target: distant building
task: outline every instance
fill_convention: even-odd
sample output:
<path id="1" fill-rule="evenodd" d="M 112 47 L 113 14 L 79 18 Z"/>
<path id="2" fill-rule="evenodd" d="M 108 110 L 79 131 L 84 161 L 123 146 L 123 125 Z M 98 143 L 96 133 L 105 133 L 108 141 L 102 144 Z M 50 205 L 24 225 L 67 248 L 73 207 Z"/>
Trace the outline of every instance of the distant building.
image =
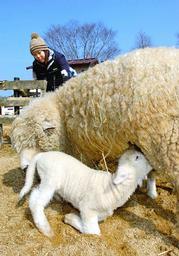
<path id="1" fill-rule="evenodd" d="M 68 60 L 69 65 L 76 70 L 77 73 L 80 73 L 88 69 L 89 68 L 94 66 L 99 63 L 98 59 L 94 58 L 87 58 L 85 59 L 80 59 Z"/>
<path id="2" fill-rule="evenodd" d="M 2 106 L 1 109 L 1 115 L 14 115 L 14 107 L 6 107 Z"/>

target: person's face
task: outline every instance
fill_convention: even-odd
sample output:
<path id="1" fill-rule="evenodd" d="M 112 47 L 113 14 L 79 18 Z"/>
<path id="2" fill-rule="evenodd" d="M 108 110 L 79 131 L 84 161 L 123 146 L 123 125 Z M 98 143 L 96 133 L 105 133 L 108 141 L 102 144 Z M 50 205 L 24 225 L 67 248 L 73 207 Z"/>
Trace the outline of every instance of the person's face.
<path id="1" fill-rule="evenodd" d="M 37 51 L 33 53 L 34 58 L 40 62 L 43 63 L 45 62 L 45 53 L 42 49 L 41 51 Z"/>

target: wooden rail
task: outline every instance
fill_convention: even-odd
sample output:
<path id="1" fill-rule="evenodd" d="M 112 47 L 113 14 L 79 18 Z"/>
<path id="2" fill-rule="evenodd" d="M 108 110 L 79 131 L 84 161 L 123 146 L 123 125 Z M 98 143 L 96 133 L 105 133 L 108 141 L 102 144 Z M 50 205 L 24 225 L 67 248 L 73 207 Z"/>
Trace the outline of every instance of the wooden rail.
<path id="1" fill-rule="evenodd" d="M 30 101 L 31 98 L 27 97 L 18 97 L 20 98 L 14 97 L 9 97 L 5 98 L 0 98 L 0 106 L 7 106 L 5 107 L 10 106 L 8 107 L 13 106 L 23 106 L 27 105 Z"/>
<path id="2" fill-rule="evenodd" d="M 44 80 L 16 80 L 14 81 L 0 81 L 0 90 L 17 90 L 34 89 L 41 89 L 43 91 L 47 90 L 46 89 L 46 81 Z"/>
<path id="3" fill-rule="evenodd" d="M 38 89 L 42 90 L 41 91 L 41 95 L 43 95 L 46 91 L 46 81 L 44 80 L 18 80 L 18 79 L 14 81 L 0 81 L 0 90 L 13 90 L 14 92 L 14 96 L 10 97 L 0 97 L 0 147 L 3 143 L 3 124 L 11 124 L 12 122 L 16 117 L 19 112 L 19 107 L 22 107 L 28 104 L 32 98 L 37 97 L 39 96 Z M 2 115 L 1 106 L 6 107 L 14 107 L 14 115 Z M 37 89 L 36 90 L 35 94 L 28 91 L 33 89 Z M 26 97 L 22 96 L 26 95 Z"/>

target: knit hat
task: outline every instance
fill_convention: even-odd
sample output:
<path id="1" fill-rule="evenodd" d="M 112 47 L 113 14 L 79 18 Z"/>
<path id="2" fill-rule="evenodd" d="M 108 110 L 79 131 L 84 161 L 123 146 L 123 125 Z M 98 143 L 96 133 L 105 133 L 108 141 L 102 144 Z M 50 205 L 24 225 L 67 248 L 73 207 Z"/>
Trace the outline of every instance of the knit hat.
<path id="1" fill-rule="evenodd" d="M 33 54 L 34 52 L 40 50 L 38 51 L 44 50 L 48 50 L 48 47 L 43 39 L 36 33 L 32 33 L 31 36 L 30 47 L 30 51 L 33 56 Z"/>

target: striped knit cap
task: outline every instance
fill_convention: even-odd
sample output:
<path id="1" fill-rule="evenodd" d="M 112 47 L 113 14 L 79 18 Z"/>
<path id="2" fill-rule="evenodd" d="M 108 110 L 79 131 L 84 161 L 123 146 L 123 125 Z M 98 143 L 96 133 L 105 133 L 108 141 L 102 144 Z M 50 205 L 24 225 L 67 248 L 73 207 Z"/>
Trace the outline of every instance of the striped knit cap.
<path id="1" fill-rule="evenodd" d="M 32 55 L 33 55 L 33 54 L 35 51 L 48 50 L 48 47 L 43 39 L 36 33 L 32 33 L 31 36 L 30 47 L 30 51 Z"/>

